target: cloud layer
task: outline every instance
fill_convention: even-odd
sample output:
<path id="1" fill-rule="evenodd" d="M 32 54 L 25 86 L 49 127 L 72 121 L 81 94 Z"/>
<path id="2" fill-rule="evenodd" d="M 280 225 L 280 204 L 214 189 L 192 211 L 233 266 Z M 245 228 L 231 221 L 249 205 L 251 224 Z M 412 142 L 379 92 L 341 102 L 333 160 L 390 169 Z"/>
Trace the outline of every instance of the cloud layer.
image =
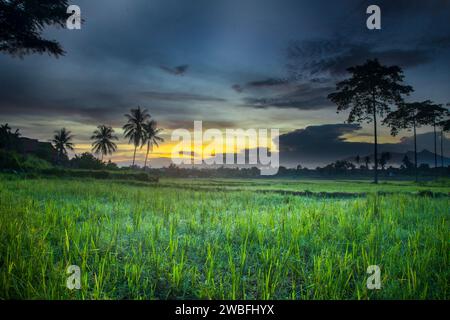
<path id="1" fill-rule="evenodd" d="M 362 157 L 368 155 L 372 155 L 374 147 L 372 143 L 360 142 L 351 142 L 343 138 L 344 135 L 356 133 L 361 127 L 356 124 L 326 124 L 328 125 L 309 126 L 304 129 L 300 129 L 284 134 L 279 137 L 280 162 L 287 166 L 295 166 L 298 164 L 313 167 L 330 163 L 340 159 L 355 158 L 358 154 Z M 413 140 L 409 137 L 405 137 L 398 143 L 383 143 L 379 144 L 379 152 L 395 152 L 402 153 L 414 150 Z M 426 133 L 417 135 L 418 147 L 418 151 L 426 150 L 433 151 L 434 137 L 432 133 Z M 448 145 L 450 141 L 447 137 L 443 144 Z M 449 155 L 448 150 L 445 155 Z"/>

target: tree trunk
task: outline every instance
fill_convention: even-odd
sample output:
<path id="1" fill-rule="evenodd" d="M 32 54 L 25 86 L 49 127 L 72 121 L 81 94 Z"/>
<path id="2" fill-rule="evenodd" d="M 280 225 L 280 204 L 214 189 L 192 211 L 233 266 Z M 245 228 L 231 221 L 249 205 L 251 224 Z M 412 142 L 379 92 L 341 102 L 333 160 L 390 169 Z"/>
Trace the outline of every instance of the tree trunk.
<path id="1" fill-rule="evenodd" d="M 414 142 L 414 156 L 415 174 L 415 182 L 418 182 L 418 171 L 417 166 L 418 168 L 417 153 L 417 149 L 416 132 L 416 124 L 414 119 L 413 124 Z"/>
<path id="2" fill-rule="evenodd" d="M 145 159 L 144 170 L 145 170 L 147 166 L 147 162 L 149 151 L 150 143 L 148 143 L 147 146 L 146 158 Z"/>
<path id="3" fill-rule="evenodd" d="M 133 158 L 132 166 L 134 167 L 135 163 L 135 158 L 137 146 L 135 145 L 134 153 Z"/>
<path id="4" fill-rule="evenodd" d="M 437 142 L 436 127 L 436 123 L 433 123 L 434 133 L 434 150 L 435 164 L 435 168 L 437 168 Z"/>
<path id="5" fill-rule="evenodd" d="M 444 160 L 443 145 L 443 140 L 444 138 L 443 133 L 443 129 L 441 129 L 441 141 L 440 139 L 441 147 L 441 167 L 444 168 Z"/>
<path id="6" fill-rule="evenodd" d="M 377 184 L 378 182 L 378 148 L 377 143 L 378 145 L 377 136 L 377 123 L 376 110 L 375 101 L 374 104 L 373 108 L 374 118 L 374 183 Z"/>

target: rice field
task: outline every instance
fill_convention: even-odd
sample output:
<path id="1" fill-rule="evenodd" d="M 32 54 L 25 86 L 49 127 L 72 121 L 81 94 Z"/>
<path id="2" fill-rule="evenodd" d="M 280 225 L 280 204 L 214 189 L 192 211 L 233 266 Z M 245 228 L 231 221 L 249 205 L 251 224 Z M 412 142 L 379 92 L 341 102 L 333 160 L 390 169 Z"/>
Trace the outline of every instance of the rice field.
<path id="1" fill-rule="evenodd" d="M 385 184 L 392 194 L 376 194 L 384 185 L 374 186 L 367 182 L 328 181 L 212 180 L 162 180 L 160 184 L 68 179 L 11 179 L 0 175 L 0 299 L 449 299 L 449 227 L 450 207 L 449 186 L 444 184 L 418 186 L 407 182 Z M 269 192 L 278 189 L 294 190 L 366 192 L 364 196 L 348 198 L 331 198 Z M 381 290 L 369 290 L 366 286 L 368 265 L 378 265 L 381 270 Z M 81 268 L 81 290 L 68 290 L 66 268 L 75 264 Z M 439 197 L 419 196 L 409 193 L 422 189 L 445 193 Z"/>

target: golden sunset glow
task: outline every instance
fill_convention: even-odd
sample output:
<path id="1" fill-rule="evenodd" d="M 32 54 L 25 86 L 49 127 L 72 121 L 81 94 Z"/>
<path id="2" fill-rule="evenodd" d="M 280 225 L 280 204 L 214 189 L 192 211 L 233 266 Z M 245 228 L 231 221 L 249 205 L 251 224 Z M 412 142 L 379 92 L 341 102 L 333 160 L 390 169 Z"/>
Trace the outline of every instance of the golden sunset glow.
<path id="1" fill-rule="evenodd" d="M 155 146 L 149 151 L 149 159 L 154 159 L 163 158 L 170 159 L 173 155 L 174 148 L 180 149 L 177 158 L 186 159 L 201 159 L 203 154 L 206 158 L 209 153 L 213 157 L 215 152 L 211 152 L 214 146 L 214 142 L 212 139 L 208 140 L 203 140 L 201 145 L 195 146 L 195 139 L 190 142 L 190 148 L 180 148 L 181 144 L 180 141 L 171 141 L 169 136 L 166 141 L 160 144 L 159 147 Z M 265 139 L 261 141 L 258 136 L 256 140 L 246 137 L 241 144 L 237 143 L 236 136 L 227 136 L 224 129 L 223 132 L 222 145 L 215 146 L 216 152 L 221 149 L 223 153 L 238 153 L 242 152 L 246 149 L 253 148 L 268 148 L 273 152 L 278 152 L 278 147 L 272 140 L 269 134 Z M 117 144 L 117 151 L 111 156 L 105 156 L 104 159 L 113 161 L 119 163 L 125 163 L 132 160 L 135 148 L 133 144 L 122 142 Z M 92 148 L 91 144 L 81 143 L 77 143 L 74 153 L 79 154 L 86 152 L 91 152 Z M 142 148 L 138 147 L 136 151 L 136 161 L 144 161 L 148 147 L 145 144 Z M 190 132 L 193 139 L 195 133 Z"/>

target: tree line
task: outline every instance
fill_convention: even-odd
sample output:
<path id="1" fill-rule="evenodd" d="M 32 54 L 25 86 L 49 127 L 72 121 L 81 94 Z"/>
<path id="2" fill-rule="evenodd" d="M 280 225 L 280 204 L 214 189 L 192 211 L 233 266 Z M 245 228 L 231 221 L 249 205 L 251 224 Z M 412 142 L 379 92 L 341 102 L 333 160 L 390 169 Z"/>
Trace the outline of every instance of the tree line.
<path id="1" fill-rule="evenodd" d="M 129 114 L 125 114 L 127 121 L 123 127 L 124 133 L 124 137 L 128 139 L 128 142 L 134 144 L 134 149 L 132 165 L 134 168 L 137 149 L 139 147 L 142 149 L 146 145 L 146 153 L 144 169 L 147 167 L 148 155 L 154 145 L 159 146 L 159 143 L 165 140 L 159 136 L 162 130 L 161 128 L 157 128 L 157 122 L 153 119 L 146 109 L 142 109 L 139 105 L 137 109 L 131 109 Z M 111 155 L 117 151 L 117 145 L 114 141 L 119 139 L 111 126 L 99 125 L 91 137 L 92 143 L 92 152 L 101 156 L 101 162 L 105 155 Z M 74 151 L 74 146 L 72 142 L 74 136 L 67 129 L 63 128 L 56 132 L 51 142 L 57 151 L 59 159 L 67 156 L 67 149 Z"/>
<path id="2" fill-rule="evenodd" d="M 397 66 L 385 66 L 380 64 L 378 60 L 374 59 L 367 62 L 347 69 L 351 77 L 336 84 L 336 91 L 328 95 L 329 99 L 337 105 L 337 111 L 350 110 L 347 123 L 373 123 L 374 141 L 374 183 L 378 183 L 378 166 L 381 162 L 378 158 L 378 122 L 390 127 L 391 135 L 395 136 L 402 130 L 413 130 L 414 140 L 414 163 L 416 182 L 418 178 L 417 169 L 417 156 L 416 129 L 421 126 L 429 125 L 433 127 L 434 133 L 434 143 L 435 167 L 438 167 L 437 152 L 437 130 L 440 129 L 441 139 L 441 161 L 443 167 L 443 138 L 444 132 L 448 132 L 450 127 L 449 112 L 442 104 L 436 104 L 429 100 L 418 102 L 405 102 L 404 98 L 414 91 L 412 87 L 403 83 L 404 77 L 402 69 Z M 392 106 L 396 106 L 397 110 L 391 111 Z"/>
<path id="3" fill-rule="evenodd" d="M 137 149 L 146 146 L 146 155 L 144 165 L 146 170 L 149 154 L 153 147 L 164 141 L 160 134 L 163 130 L 157 127 L 157 123 L 151 116 L 146 109 L 142 109 L 139 105 L 137 109 L 131 109 L 129 114 L 125 114 L 127 121 L 123 127 L 124 133 L 124 137 L 128 139 L 128 142 L 133 144 L 134 150 L 132 166 L 135 167 L 135 160 Z M 113 141 L 118 141 L 118 137 L 112 127 L 103 124 L 98 126 L 90 138 L 92 145 L 91 151 L 95 154 L 100 156 L 100 163 L 103 163 L 104 156 L 111 155 L 118 150 L 117 144 Z M 63 164 L 65 159 L 67 159 L 68 150 L 74 151 L 75 147 L 74 141 L 74 136 L 71 131 L 64 128 L 56 131 L 53 137 L 50 141 L 57 152 L 57 164 Z M 18 128 L 13 132 L 8 124 L 0 125 L 0 148 L 8 150 L 14 150 L 18 143 L 21 135 Z"/>

